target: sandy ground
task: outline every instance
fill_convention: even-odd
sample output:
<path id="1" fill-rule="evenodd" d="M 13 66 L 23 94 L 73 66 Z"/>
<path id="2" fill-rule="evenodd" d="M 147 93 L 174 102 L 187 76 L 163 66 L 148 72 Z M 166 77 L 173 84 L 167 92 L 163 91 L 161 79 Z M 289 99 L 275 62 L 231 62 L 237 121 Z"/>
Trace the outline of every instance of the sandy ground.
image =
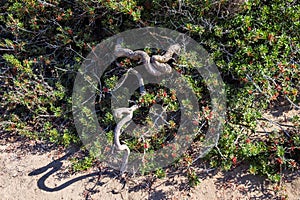
<path id="1" fill-rule="evenodd" d="M 70 200 L 84 199 L 117 200 L 124 199 L 133 200 L 150 199 L 157 200 L 161 199 L 182 200 L 186 199 L 197 200 L 210 200 L 265 199 L 281 199 L 300 200 L 300 171 L 289 172 L 285 172 L 282 183 L 279 187 L 266 181 L 263 177 L 256 176 L 249 174 L 244 166 L 240 166 L 228 172 L 223 172 L 216 170 L 207 171 L 200 165 L 195 167 L 201 182 L 200 185 L 194 188 L 190 188 L 184 170 L 168 171 L 166 177 L 161 179 L 154 178 L 153 176 L 144 176 L 126 177 L 126 183 L 118 176 L 118 172 L 107 167 L 102 166 L 99 168 L 96 167 L 84 172 L 73 174 L 70 173 L 70 163 L 69 158 L 78 151 L 74 149 L 66 149 L 50 146 L 41 142 L 8 135 L 0 134 L 0 200 L 17 200 L 21 199 L 40 200 L 65 199 Z M 276 122 L 281 123 L 290 124 L 292 116 L 300 115 L 299 110 L 292 110 L 287 108 L 280 110 L 267 112 L 264 116 L 269 119 L 276 118 Z M 278 126 L 263 120 L 260 131 L 264 132 L 278 128 Z"/>
<path id="2" fill-rule="evenodd" d="M 200 170 L 198 174 L 201 180 L 200 185 L 195 188 L 190 188 L 184 172 L 179 170 L 167 172 L 167 176 L 162 179 L 158 179 L 148 176 L 144 176 L 128 177 L 123 190 L 124 182 L 116 173 L 118 172 L 104 166 L 100 169 L 96 168 L 91 169 L 82 173 L 72 174 L 69 173 L 70 162 L 67 160 L 74 150 L 52 149 L 44 144 L 29 143 L 25 148 L 21 142 L 5 143 L 0 143 L 0 199 L 7 200 L 30 199 L 35 200 L 70 199 L 98 199 L 102 200 L 121 199 L 135 200 L 146 199 L 170 199 L 174 200 L 189 199 L 195 200 L 208 199 L 228 199 L 232 200 L 239 199 L 279 199 L 278 196 L 288 195 L 288 199 L 295 200 L 300 200 L 300 172 L 287 173 L 279 192 L 275 194 L 274 189 L 275 185 L 268 183 L 261 177 L 250 175 L 245 168 L 241 166 L 229 172 L 224 173 L 216 170 L 208 172 L 204 170 Z"/>

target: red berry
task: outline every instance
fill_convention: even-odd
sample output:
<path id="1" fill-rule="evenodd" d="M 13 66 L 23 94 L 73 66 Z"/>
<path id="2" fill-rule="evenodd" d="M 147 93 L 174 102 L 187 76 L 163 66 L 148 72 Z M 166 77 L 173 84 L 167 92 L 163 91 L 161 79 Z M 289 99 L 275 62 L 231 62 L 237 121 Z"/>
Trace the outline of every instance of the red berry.
<path id="1" fill-rule="evenodd" d="M 232 162 L 235 166 L 237 163 L 237 157 L 233 157 L 232 160 Z"/>
<path id="2" fill-rule="evenodd" d="M 277 158 L 276 160 L 280 165 L 284 163 L 283 162 L 282 158 Z"/>
<path id="3" fill-rule="evenodd" d="M 166 91 L 164 91 L 163 94 L 164 97 L 168 96 L 167 95 Z"/>
<path id="4" fill-rule="evenodd" d="M 293 167 L 296 167 L 297 165 L 298 164 L 294 161 L 290 161 L 290 165 Z"/>
<path id="5" fill-rule="evenodd" d="M 149 148 L 149 144 L 148 143 L 144 143 L 144 148 L 147 149 Z"/>
<path id="6" fill-rule="evenodd" d="M 248 144 L 251 142 L 249 138 L 247 138 L 246 141 L 247 145 Z"/>
<path id="7" fill-rule="evenodd" d="M 62 20 L 62 16 L 60 15 L 59 14 L 56 18 L 57 21 L 61 21 Z"/>

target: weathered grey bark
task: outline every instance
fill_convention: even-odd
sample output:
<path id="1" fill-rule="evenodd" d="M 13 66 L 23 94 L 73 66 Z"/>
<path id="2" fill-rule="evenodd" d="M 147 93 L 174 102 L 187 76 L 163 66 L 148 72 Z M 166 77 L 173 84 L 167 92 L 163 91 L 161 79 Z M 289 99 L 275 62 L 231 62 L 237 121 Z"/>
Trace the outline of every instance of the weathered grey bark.
<path id="1" fill-rule="evenodd" d="M 126 57 L 135 60 L 139 60 L 145 67 L 148 73 L 154 76 L 160 76 L 164 74 L 168 74 L 172 72 L 172 68 L 167 62 L 172 59 L 173 54 L 179 54 L 180 50 L 180 44 L 171 45 L 168 49 L 164 55 L 154 55 L 150 57 L 146 52 L 141 50 L 133 51 L 127 48 L 123 48 L 120 43 L 115 46 L 114 56 L 119 57 Z M 133 116 L 133 112 L 139 108 L 139 106 L 135 105 L 129 108 L 122 108 L 114 109 L 114 116 L 117 118 L 121 118 L 127 114 L 123 119 L 118 122 L 116 127 L 114 131 L 114 145 L 116 149 L 122 151 L 126 150 L 122 161 L 122 165 L 120 171 L 122 175 L 126 170 L 130 153 L 130 150 L 126 144 L 121 144 L 119 138 L 121 134 L 121 130 L 124 125 L 131 120 Z M 143 79 L 137 71 L 132 69 L 132 70 L 139 80 L 140 87 L 144 87 L 143 83 Z M 145 95 L 145 91 L 141 91 L 141 95 Z"/>

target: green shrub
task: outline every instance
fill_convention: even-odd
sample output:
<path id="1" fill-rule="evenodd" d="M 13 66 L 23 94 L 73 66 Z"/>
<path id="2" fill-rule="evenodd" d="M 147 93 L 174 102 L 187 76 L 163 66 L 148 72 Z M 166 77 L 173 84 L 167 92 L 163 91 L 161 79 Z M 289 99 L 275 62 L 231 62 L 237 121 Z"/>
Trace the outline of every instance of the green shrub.
<path id="1" fill-rule="evenodd" d="M 227 102 L 228 109 L 224 131 L 217 147 L 205 157 L 210 160 L 213 167 L 222 166 L 228 170 L 243 162 L 249 163 L 249 169 L 251 173 L 267 175 L 271 180 L 278 181 L 280 172 L 287 167 L 296 168 L 299 163 L 299 117 L 293 117 L 294 129 L 257 135 L 256 129 L 263 112 L 275 104 L 286 102 L 294 106 L 299 105 L 300 100 L 299 93 L 300 86 L 299 55 L 300 6 L 297 1 L 261 0 L 235 1 L 208 0 L 202 1 L 191 0 L 187 1 L 133 1 L 118 1 L 114 0 L 100 1 L 77 1 L 53 0 L 48 4 L 43 4 L 36 0 L 8 0 L 2 2 L 0 9 L 0 36 L 1 66 L 0 70 L 1 120 L 1 129 L 34 138 L 40 138 L 63 145 L 80 144 L 73 124 L 71 107 L 71 96 L 75 75 L 85 56 L 103 39 L 128 29 L 146 26 L 160 26 L 180 31 L 189 35 L 201 44 L 212 56 L 221 73 L 226 86 Z M 191 76 L 193 69 L 174 66 L 176 70 L 183 71 L 185 76 L 192 86 L 200 101 L 210 101 L 204 84 L 196 82 L 202 78 Z M 106 108 L 108 104 L 101 104 L 98 108 L 105 117 L 99 120 L 102 126 L 110 126 L 109 131 L 113 129 L 114 122 L 110 110 Z M 117 80 L 116 76 L 101 77 L 107 89 L 113 87 Z M 127 138 L 131 149 L 142 150 L 144 143 Z M 162 142 L 154 135 L 151 141 L 147 141 L 150 145 L 149 150 L 153 150 Z M 147 106 L 158 97 L 149 93 L 141 100 Z M 193 183 L 199 183 L 193 171 L 188 175 Z M 125 69 L 135 64 L 124 60 Z M 165 98 L 169 103 L 176 107 L 171 98 Z M 108 140 L 112 141 L 112 132 L 108 132 Z M 90 166 L 88 158 L 82 164 Z M 179 58 L 179 62 L 184 62 L 184 58 Z M 197 140 L 204 139 L 202 134 Z M 75 169 L 82 169 L 79 165 Z"/>

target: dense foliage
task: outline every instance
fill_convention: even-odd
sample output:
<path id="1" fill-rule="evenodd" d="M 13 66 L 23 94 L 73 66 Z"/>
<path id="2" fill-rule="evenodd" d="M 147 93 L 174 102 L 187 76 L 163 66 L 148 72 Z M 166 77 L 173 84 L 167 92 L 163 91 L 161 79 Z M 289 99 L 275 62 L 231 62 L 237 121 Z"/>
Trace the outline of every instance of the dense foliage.
<path id="1" fill-rule="evenodd" d="M 276 0 L 256 0 L 242 1 L 212 0 L 198 1 L 194 0 L 178 1 L 99 0 L 95 1 L 80 0 L 76 1 L 60 0 L 5 0 L 0 4 L 0 60 L 1 130 L 30 137 L 46 139 L 59 144 L 67 145 L 80 143 L 72 122 L 71 97 L 73 82 L 77 71 L 86 55 L 99 43 L 104 39 L 122 31 L 138 27 L 157 26 L 169 28 L 189 35 L 205 48 L 213 57 L 226 85 L 228 111 L 223 134 L 218 145 L 208 156 L 212 167 L 222 166 L 227 170 L 243 162 L 248 163 L 250 172 L 267 175 L 271 180 L 279 181 L 282 168 L 298 168 L 300 148 L 300 116 L 295 116 L 291 119 L 294 126 L 288 130 L 280 128 L 271 132 L 260 133 L 256 132 L 258 122 L 263 119 L 262 112 L 283 102 L 299 109 L 300 98 L 300 62 L 300 3 L 295 0 L 280 1 Z M 112 116 L 108 113 L 102 120 L 103 124 L 111 122 Z M 198 180 L 189 169 L 188 174 L 194 180 Z M 124 60 L 123 65 L 130 67 L 131 63 Z M 111 79 L 103 80 L 108 85 L 113 81 Z M 181 160 L 187 163 L 188 155 Z M 135 148 L 136 143 L 132 143 L 130 148 Z M 194 91 L 199 90 L 195 84 Z M 138 148 L 143 148 L 140 143 Z"/>

